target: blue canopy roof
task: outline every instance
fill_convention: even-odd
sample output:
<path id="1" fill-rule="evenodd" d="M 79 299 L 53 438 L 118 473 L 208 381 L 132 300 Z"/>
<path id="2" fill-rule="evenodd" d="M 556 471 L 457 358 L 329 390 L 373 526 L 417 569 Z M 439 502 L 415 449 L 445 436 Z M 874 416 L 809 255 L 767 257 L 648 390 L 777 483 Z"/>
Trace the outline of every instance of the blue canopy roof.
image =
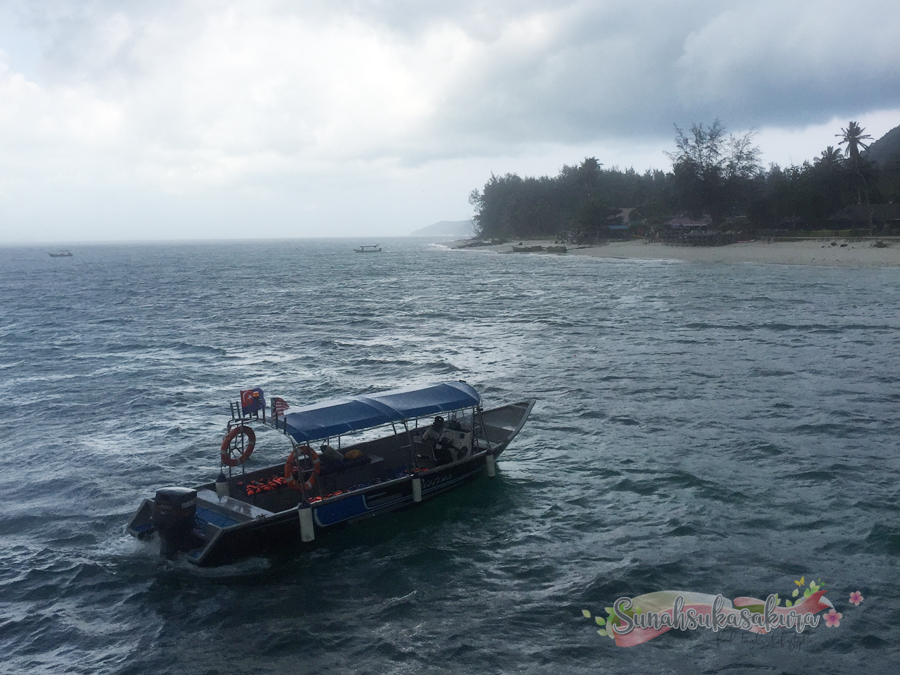
<path id="1" fill-rule="evenodd" d="M 461 380 L 392 390 L 364 396 L 342 397 L 295 409 L 276 420 L 276 426 L 298 442 L 307 442 L 336 436 L 346 433 L 442 412 L 452 411 L 479 405 L 481 396 L 470 386 Z"/>

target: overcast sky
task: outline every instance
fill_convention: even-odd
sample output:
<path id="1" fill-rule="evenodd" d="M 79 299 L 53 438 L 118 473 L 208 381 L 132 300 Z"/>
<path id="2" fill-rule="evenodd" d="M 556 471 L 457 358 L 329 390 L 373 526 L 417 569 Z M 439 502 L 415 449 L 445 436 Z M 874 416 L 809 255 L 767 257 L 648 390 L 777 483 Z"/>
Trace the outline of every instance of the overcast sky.
<path id="1" fill-rule="evenodd" d="M 849 120 L 858 120 L 876 139 L 900 123 L 900 4 L 895 0 L 682 0 L 511 0 L 428 2 L 421 0 L 194 1 L 190 0 L 0 0 L 0 242 L 72 242 L 84 240 L 403 235 L 436 221 L 469 219 L 468 195 L 495 174 L 556 175 L 561 167 L 594 155 L 606 166 L 668 169 L 665 150 L 674 150 L 674 127 L 720 119 L 734 134 L 755 128 L 765 163 L 796 164 L 819 154 Z"/>

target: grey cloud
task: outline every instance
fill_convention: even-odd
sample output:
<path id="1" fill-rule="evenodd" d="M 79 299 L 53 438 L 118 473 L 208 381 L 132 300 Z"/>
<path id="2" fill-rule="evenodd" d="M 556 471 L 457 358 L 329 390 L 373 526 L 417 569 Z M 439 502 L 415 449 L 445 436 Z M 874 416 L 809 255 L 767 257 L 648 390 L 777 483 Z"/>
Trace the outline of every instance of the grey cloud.
<path id="1" fill-rule="evenodd" d="M 15 213 L 44 213 L 47 223 L 70 222 L 52 211 L 60 185 L 71 185 L 72 208 L 83 203 L 82 219 L 92 228 L 98 207 L 119 194 L 123 214 L 130 204 L 165 203 L 172 214 L 204 211 L 198 204 L 240 203 L 247 212 L 270 213 L 275 233 L 296 212 L 323 219 L 315 204 L 340 202 L 346 208 L 331 223 L 358 222 L 378 210 L 387 223 L 402 203 L 410 215 L 432 213 L 438 200 L 448 205 L 430 220 L 465 218 L 468 193 L 495 171 L 551 172 L 596 150 L 602 161 L 629 162 L 630 151 L 666 166 L 663 148 L 672 147 L 673 127 L 720 119 L 731 129 L 795 130 L 875 111 L 900 110 L 900 15 L 895 0 L 809 0 L 685 1 L 507 0 L 430 3 L 419 0 L 259 0 L 253 3 L 223 0 L 0 0 L 0 18 L 18 23 L 0 26 L 0 110 L 4 120 L 0 138 L 6 168 L 0 171 L 1 227 Z M 835 131 L 826 131 L 821 145 L 833 144 Z"/>
<path id="2" fill-rule="evenodd" d="M 627 2 L 566 1 L 422 3 L 418 0 L 386 1 L 341 0 L 309 3 L 261 2 L 254 11 L 314 21 L 349 17 L 369 23 L 388 40 L 405 45 L 413 55 L 418 43 L 443 26 L 454 26 L 480 49 L 481 60 L 470 64 L 466 78 L 446 84 L 437 111 L 418 133 L 409 138 L 409 160 L 542 142 L 574 143 L 627 135 L 644 138 L 670 134 L 671 125 L 722 118 L 735 128 L 816 123 L 841 113 L 900 106 L 900 15 L 892 2 L 865 0 L 841 11 L 841 5 L 813 0 L 792 3 L 746 2 L 739 5 L 708 0 Z M 132 49 L 142 32 L 169 29 L 185 37 L 203 34 L 205 4 L 188 2 L 40 2 L 22 6 L 31 25 L 44 32 L 48 77 L 96 79 L 140 78 L 142 63 Z M 510 44 L 508 32 L 514 21 L 543 21 L 548 35 L 531 43 Z M 860 29 L 854 36 L 843 21 L 849 10 Z"/>
<path id="3" fill-rule="evenodd" d="M 493 53 L 463 88 L 447 96 L 459 106 L 448 106 L 437 126 L 448 125 L 474 142 L 525 143 L 536 141 L 573 142 L 624 135 L 644 137 L 670 133 L 672 122 L 709 121 L 719 116 L 737 129 L 773 125 L 802 126 L 856 111 L 900 106 L 900 14 L 890 2 L 858 2 L 851 9 L 861 29 L 852 37 L 841 17 L 828 14 L 831 8 L 818 2 L 794 3 L 784 26 L 771 16 L 774 3 L 743 3 L 744 12 L 730 13 L 731 3 L 709 2 L 578 5 L 550 43 L 536 50 L 511 54 Z"/>

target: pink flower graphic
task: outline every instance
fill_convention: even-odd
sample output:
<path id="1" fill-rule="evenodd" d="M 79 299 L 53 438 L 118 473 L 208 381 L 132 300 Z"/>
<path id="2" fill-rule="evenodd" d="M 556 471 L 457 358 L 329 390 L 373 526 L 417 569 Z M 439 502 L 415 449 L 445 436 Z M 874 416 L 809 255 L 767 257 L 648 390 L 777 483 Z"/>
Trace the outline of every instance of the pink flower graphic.
<path id="1" fill-rule="evenodd" d="M 839 627 L 842 614 L 837 612 L 832 608 L 829 613 L 825 615 L 826 623 L 827 627 Z"/>
<path id="2" fill-rule="evenodd" d="M 864 599 L 860 592 L 856 591 L 851 593 L 849 601 L 853 604 L 857 606 L 861 603 Z"/>

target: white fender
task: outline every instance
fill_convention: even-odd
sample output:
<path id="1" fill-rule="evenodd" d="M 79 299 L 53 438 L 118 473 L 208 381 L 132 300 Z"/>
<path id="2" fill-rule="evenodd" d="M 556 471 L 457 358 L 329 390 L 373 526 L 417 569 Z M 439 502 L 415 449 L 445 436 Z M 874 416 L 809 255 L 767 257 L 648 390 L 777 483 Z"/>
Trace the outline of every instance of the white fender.
<path id="1" fill-rule="evenodd" d="M 314 526 L 312 512 L 310 505 L 302 505 L 299 509 L 299 517 L 301 532 L 301 542 L 310 542 L 315 539 Z"/>

